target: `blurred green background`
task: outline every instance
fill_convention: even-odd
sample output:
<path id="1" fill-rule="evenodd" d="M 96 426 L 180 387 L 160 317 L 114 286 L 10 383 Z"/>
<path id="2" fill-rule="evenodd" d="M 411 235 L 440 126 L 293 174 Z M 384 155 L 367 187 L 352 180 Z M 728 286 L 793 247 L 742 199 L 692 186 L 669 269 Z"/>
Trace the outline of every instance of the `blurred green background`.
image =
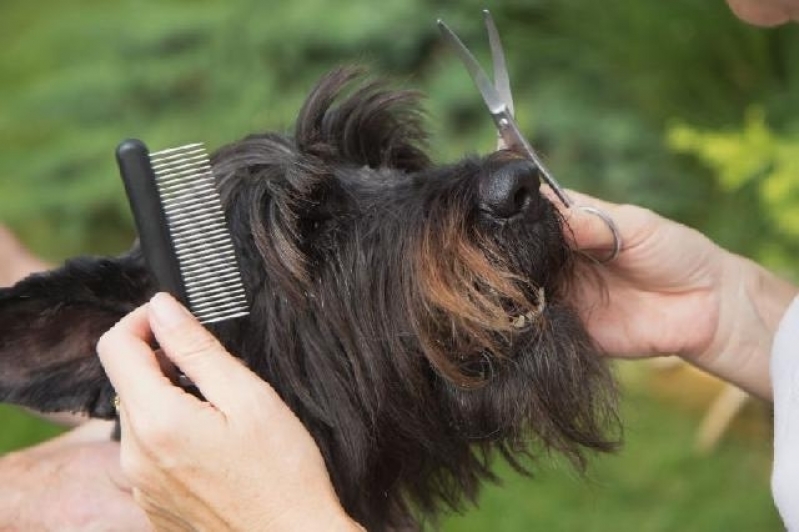
<path id="1" fill-rule="evenodd" d="M 132 225 L 113 159 L 113 148 L 123 137 L 138 136 L 157 149 L 202 139 L 213 148 L 255 131 L 288 129 L 305 94 L 318 76 L 340 63 L 361 63 L 407 87 L 425 90 L 434 157 L 443 162 L 492 148 L 495 133 L 479 97 L 461 65 L 439 39 L 434 20 L 443 16 L 487 63 L 487 47 L 480 10 L 488 4 L 497 21 L 508 53 L 519 121 L 563 184 L 615 201 L 641 204 L 700 229 L 728 248 L 751 257 L 796 280 L 799 251 L 799 27 L 760 31 L 735 20 L 722 0 L 511 0 L 503 2 L 398 0 L 325 2 L 318 0 L 264 1 L 2 0 L 0 14 L 0 223 L 8 223 L 35 252 L 54 262 L 76 254 L 121 253 L 133 237 Z M 697 427 L 718 388 L 680 369 L 663 371 L 640 362 L 619 367 L 625 391 L 626 446 L 617 456 L 596 458 L 585 479 L 554 458 L 543 457 L 534 480 L 520 478 L 498 464 L 505 486 L 486 489 L 479 508 L 443 522 L 449 531 L 518 530 L 647 531 L 782 530 L 767 489 L 770 464 L 769 412 L 763 404 L 750 404 L 713 452 L 702 456 L 693 450 Z M 18 448 L 53 434 L 57 430 L 5 406 L 0 411 L 0 452 Z"/>

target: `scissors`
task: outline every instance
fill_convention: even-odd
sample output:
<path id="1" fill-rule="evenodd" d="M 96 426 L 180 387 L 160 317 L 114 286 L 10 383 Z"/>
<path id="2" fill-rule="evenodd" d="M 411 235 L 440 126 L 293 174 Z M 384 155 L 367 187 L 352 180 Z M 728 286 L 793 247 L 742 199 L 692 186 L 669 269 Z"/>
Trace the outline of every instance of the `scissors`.
<path id="1" fill-rule="evenodd" d="M 490 80 L 473 55 L 452 30 L 440 18 L 437 23 L 445 39 L 458 55 L 478 89 L 492 117 L 504 147 L 517 152 L 529 159 L 536 165 L 543 180 L 552 190 L 566 208 L 575 208 L 599 217 L 607 225 L 613 236 L 613 247 L 608 256 L 598 260 L 603 263 L 609 262 L 617 257 L 622 247 L 622 238 L 617 225 L 607 212 L 595 207 L 575 204 L 544 164 L 520 130 L 514 118 L 514 106 L 505 57 L 497 28 L 489 11 L 483 10 L 485 25 L 488 33 L 493 65 L 494 82 Z"/>

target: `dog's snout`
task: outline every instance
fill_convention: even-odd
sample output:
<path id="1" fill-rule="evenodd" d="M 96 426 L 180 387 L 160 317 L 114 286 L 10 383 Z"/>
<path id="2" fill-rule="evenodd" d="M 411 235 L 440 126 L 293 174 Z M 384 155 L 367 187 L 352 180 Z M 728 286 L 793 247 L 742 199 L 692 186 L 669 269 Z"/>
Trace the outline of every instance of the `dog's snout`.
<path id="1" fill-rule="evenodd" d="M 541 199 L 539 191 L 539 176 L 537 168 L 532 162 L 524 160 L 516 160 L 502 164 L 485 173 L 482 177 L 479 188 L 479 198 L 482 209 L 499 219 L 509 219 L 523 213 L 535 214 Z"/>

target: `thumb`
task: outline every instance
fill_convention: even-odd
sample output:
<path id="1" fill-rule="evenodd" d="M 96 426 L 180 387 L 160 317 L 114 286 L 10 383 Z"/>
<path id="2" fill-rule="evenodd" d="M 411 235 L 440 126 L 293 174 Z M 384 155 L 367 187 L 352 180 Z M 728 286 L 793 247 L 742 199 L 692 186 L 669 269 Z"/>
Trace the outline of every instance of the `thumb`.
<path id="1" fill-rule="evenodd" d="M 210 332 L 184 307 L 168 294 L 159 292 L 150 300 L 149 315 L 150 326 L 164 354 L 177 367 L 193 382 L 208 401 L 222 411 L 234 406 L 240 397 L 249 395 L 241 393 L 243 387 L 252 382 L 263 388 L 265 383 L 228 352 Z"/>
<path id="2" fill-rule="evenodd" d="M 612 218 L 618 225 L 618 219 L 622 206 L 611 203 L 571 190 L 565 191 L 574 203 L 566 207 L 554 194 L 548 186 L 541 185 L 541 193 L 548 198 L 558 210 L 566 223 L 566 230 L 564 234 L 571 246 L 575 249 L 588 252 L 605 252 L 612 249 L 615 243 L 613 233 L 609 228 L 607 222 L 596 214 L 582 208 L 587 207 L 599 209 Z"/>

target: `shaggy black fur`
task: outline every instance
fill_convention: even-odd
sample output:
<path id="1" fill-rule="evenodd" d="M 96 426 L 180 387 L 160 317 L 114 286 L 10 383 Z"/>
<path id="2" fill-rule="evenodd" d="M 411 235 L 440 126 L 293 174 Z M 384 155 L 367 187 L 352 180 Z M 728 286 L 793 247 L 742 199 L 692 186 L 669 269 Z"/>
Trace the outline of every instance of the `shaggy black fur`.
<path id="1" fill-rule="evenodd" d="M 520 468 L 519 459 L 542 450 L 557 450 L 582 466 L 586 450 L 610 451 L 616 424 L 614 382 L 574 311 L 563 302 L 564 288 L 574 269 L 556 209 L 540 195 L 535 167 L 509 151 L 435 167 L 423 150 L 425 137 L 416 93 L 389 90 L 379 83 L 362 83 L 348 91 L 359 74 L 343 68 L 326 76 L 311 93 L 299 115 L 293 136 L 270 133 L 253 135 L 219 150 L 212 159 L 252 305 L 250 317 L 215 326 L 215 331 L 227 347 L 274 387 L 313 434 L 323 453 L 340 499 L 349 513 L 370 530 L 407 527 L 475 498 L 481 481 L 492 478 L 488 460 L 495 451 Z M 121 259 L 76 259 L 57 270 L 33 276 L 0 293 L 0 399 L 47 411 L 85 411 L 97 417 L 113 417 L 111 388 L 93 351 L 97 338 L 117 320 L 150 297 L 155 288 L 135 250 Z"/>

